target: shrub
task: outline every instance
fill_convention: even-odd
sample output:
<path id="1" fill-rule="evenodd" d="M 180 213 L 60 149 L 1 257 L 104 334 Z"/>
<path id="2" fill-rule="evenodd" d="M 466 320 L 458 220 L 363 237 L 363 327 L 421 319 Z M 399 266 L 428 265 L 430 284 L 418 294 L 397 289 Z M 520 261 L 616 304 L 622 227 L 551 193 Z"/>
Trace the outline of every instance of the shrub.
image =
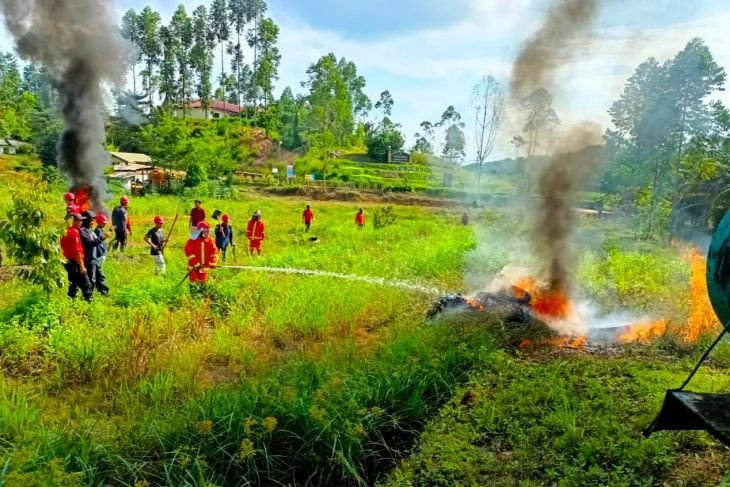
<path id="1" fill-rule="evenodd" d="M 394 214 L 392 206 L 388 206 L 386 207 L 382 207 L 376 210 L 373 216 L 373 224 L 374 228 L 379 229 L 392 225 L 396 222 L 396 215 Z"/>

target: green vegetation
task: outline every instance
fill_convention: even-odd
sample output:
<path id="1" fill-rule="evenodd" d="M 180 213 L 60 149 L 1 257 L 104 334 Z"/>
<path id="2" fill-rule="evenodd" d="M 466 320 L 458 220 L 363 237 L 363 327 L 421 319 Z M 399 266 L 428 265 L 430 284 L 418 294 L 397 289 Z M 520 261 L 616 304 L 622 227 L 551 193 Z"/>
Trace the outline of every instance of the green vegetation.
<path id="1" fill-rule="evenodd" d="M 140 236 L 154 214 L 186 213 L 188 202 L 163 195 L 132 199 L 131 212 L 136 228 L 127 254 L 113 254 L 105 264 L 112 295 L 90 303 L 67 301 L 62 290 L 52 291 L 49 298 L 14 278 L 0 277 L 5 304 L 0 311 L 0 406 L 2 481 L 7 485 L 96 485 L 100 484 L 237 485 L 245 481 L 257 483 L 371 484 L 381 482 L 479 483 L 494 477 L 551 484 L 562 478 L 570 484 L 587 475 L 599 482 L 643 485 L 641 479 L 670 479 L 685 471 L 718 480 L 728 460 L 704 434 L 661 435 L 639 441 L 640 431 L 656 409 L 662 389 L 677 384 L 696 352 L 673 343 L 634 347 L 642 355 L 585 357 L 513 351 L 514 334 L 490 314 L 422 322 L 433 295 L 354 281 L 218 269 L 205 296 L 190 295 L 186 285 L 175 287 L 186 267 L 181 251 L 186 231 L 179 225 L 168 252 L 168 276 L 156 276 Z M 362 231 L 352 223 L 357 204 L 313 203 L 317 218 L 310 234 L 303 234 L 300 222 L 302 201 L 267 198 L 235 190 L 233 199 L 206 199 L 205 206 L 232 214 L 238 237 L 248 215 L 259 208 L 268 226 L 263 258 L 250 258 L 240 248 L 235 263 L 320 270 L 402 280 L 446 290 L 463 290 L 465 273 L 481 263 L 498 271 L 514 248 L 508 241 L 493 239 L 490 254 L 479 251 L 472 229 L 459 224 L 459 210 L 392 207 L 396 219 L 376 231 L 372 219 Z M 686 292 L 688 265 L 671 251 L 655 249 L 649 262 L 630 250 L 607 247 L 582 256 L 579 279 L 585 292 L 610 306 L 608 295 L 636 308 L 656 311 L 656 295 L 673 303 L 660 310 L 682 316 L 684 303 L 675 297 Z M 514 220 L 492 211 L 473 215 L 479 225 L 499 235 L 514 227 Z M 416 453 L 387 481 L 385 475 L 404 456 L 425 426 L 426 432 Z M 51 199 L 36 202 L 46 215 L 56 214 L 62 188 L 50 188 Z M 713 462 L 691 464 L 692 454 L 712 451 Z M 710 390 L 721 390 L 727 382 L 718 374 L 716 381 L 697 384 Z M 11 209 L 10 196 L 0 196 L 0 208 Z M 457 403 L 469 393 L 476 398 L 464 407 Z M 371 218 L 379 208 L 364 204 Z M 724 366 L 722 349 L 716 366 Z M 56 225 L 43 220 L 41 229 Z"/>

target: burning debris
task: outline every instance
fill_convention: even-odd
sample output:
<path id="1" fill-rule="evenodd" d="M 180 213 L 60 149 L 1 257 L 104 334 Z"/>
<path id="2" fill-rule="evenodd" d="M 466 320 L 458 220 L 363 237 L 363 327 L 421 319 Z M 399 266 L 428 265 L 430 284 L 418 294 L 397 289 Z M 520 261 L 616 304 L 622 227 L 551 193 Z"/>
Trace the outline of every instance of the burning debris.
<path id="1" fill-rule="evenodd" d="M 432 305 L 427 314 L 429 319 L 443 313 L 472 311 L 477 312 L 482 312 L 486 310 L 494 311 L 503 316 L 505 321 L 516 323 L 526 323 L 531 319 L 530 296 L 527 292 L 519 296 L 513 296 L 506 293 L 492 293 L 482 292 L 476 294 L 472 299 L 457 293 L 446 294 L 438 298 Z"/>
<path id="2" fill-rule="evenodd" d="M 77 195 L 82 188 L 91 208 L 101 212 L 106 194 L 106 185 L 103 175 L 104 169 L 110 162 L 110 158 L 103 148 L 105 140 L 102 112 L 102 83 L 116 84 L 124 74 L 127 48 L 117 28 L 112 0 L 0 0 L 0 5 L 6 26 L 15 39 L 17 51 L 25 59 L 45 66 L 53 78 L 59 95 L 65 128 L 58 142 L 58 169 L 69 178 L 69 186 Z M 78 19 L 94 19 L 82 22 Z"/>

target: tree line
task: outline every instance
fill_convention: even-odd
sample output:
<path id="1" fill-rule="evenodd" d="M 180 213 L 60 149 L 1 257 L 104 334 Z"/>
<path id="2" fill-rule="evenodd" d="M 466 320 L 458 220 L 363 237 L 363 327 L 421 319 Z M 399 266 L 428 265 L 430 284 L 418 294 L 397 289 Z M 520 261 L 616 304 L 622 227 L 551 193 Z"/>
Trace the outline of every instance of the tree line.
<path id="1" fill-rule="evenodd" d="M 168 113 L 178 109 L 184 118 L 193 96 L 198 99 L 206 113 L 213 98 L 252 108 L 253 114 L 261 106 L 265 107 L 273 101 L 274 82 L 278 79 L 278 70 L 281 58 L 277 44 L 280 29 L 272 19 L 266 16 L 267 6 L 264 0 L 213 0 L 209 7 L 200 4 L 190 15 L 183 5 L 178 6 L 168 25 L 163 24 L 161 14 L 146 6 L 139 14 L 132 8 L 124 14 L 121 23 L 121 33 L 133 46 L 130 55 L 131 93 L 125 93 L 122 104 L 143 107 L 148 115 L 152 114 L 157 100 Z M 214 52 L 220 48 L 220 69 L 217 76 L 217 86 L 214 91 Z M 226 53 L 229 57 L 229 71 L 225 66 Z M 139 77 L 142 85 L 136 85 Z"/>

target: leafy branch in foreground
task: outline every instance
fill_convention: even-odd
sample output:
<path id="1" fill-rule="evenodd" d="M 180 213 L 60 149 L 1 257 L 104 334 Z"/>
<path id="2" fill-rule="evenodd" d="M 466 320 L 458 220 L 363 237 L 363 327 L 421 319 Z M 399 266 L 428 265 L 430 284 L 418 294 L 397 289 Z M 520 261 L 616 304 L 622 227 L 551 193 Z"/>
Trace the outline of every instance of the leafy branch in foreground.
<path id="1" fill-rule="evenodd" d="M 40 286 L 48 294 L 63 285 L 63 277 L 62 260 L 59 245 L 60 229 L 45 227 L 46 221 L 45 214 L 37 204 L 37 199 L 34 195 L 43 194 L 42 188 L 36 188 L 42 191 L 28 191 L 18 192 L 13 195 L 13 206 L 7 213 L 7 221 L 0 221 L 0 239 L 6 248 L 8 256 L 16 263 L 21 264 L 18 268 L 18 277 Z"/>

